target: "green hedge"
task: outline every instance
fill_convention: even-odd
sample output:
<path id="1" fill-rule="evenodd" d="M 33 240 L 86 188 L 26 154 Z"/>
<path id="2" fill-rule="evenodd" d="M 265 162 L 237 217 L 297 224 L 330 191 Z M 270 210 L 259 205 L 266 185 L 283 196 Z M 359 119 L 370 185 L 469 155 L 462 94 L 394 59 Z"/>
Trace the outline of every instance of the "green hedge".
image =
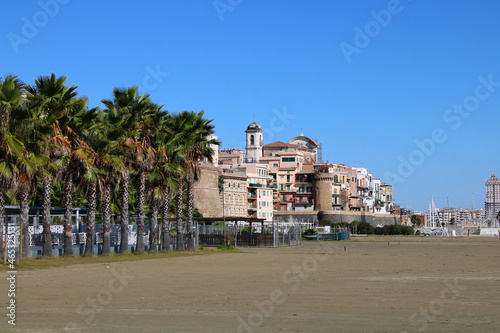
<path id="1" fill-rule="evenodd" d="M 415 233 L 414 228 L 410 226 L 396 225 L 387 225 L 383 227 L 376 227 L 374 231 L 374 234 L 381 235 L 414 235 Z"/>
<path id="2" fill-rule="evenodd" d="M 334 223 L 330 224 L 332 228 L 337 227 L 349 227 L 352 233 L 356 232 L 358 234 L 364 234 L 387 235 L 414 235 L 415 231 L 413 227 L 400 225 L 387 225 L 383 227 L 374 227 L 367 222 L 353 221 L 350 223 L 343 222 L 339 223 Z M 314 231 L 313 229 L 309 229 L 310 230 L 303 233 Z"/>

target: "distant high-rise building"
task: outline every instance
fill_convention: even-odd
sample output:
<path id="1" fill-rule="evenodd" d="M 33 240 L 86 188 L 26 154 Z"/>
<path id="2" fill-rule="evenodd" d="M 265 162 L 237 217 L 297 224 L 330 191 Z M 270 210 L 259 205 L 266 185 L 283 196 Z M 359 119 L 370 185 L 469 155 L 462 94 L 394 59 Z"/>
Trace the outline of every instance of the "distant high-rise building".
<path id="1" fill-rule="evenodd" d="M 500 179 L 495 175 L 497 174 L 492 174 L 490 179 L 486 183 L 486 194 L 485 209 L 486 219 L 492 221 L 497 221 L 497 215 L 500 211 Z"/>

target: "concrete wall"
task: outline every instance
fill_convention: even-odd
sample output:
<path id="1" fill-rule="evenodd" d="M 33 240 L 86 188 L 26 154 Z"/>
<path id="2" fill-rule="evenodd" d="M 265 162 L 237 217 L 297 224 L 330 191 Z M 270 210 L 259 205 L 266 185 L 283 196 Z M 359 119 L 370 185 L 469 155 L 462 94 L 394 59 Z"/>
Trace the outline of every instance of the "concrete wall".
<path id="1" fill-rule="evenodd" d="M 480 235 L 483 236 L 500 236 L 500 228 L 485 228 L 481 227 L 480 231 Z"/>
<path id="2" fill-rule="evenodd" d="M 394 224 L 401 224 L 399 216 L 387 214 L 377 214 L 361 212 L 325 211 L 305 211 L 307 212 L 299 211 L 288 211 L 286 212 L 274 212 L 274 220 L 280 222 L 312 222 L 319 221 L 319 225 L 328 225 L 328 224 L 344 222 L 349 223 L 355 220 L 357 221 L 366 222 L 373 226 L 380 226 Z"/>

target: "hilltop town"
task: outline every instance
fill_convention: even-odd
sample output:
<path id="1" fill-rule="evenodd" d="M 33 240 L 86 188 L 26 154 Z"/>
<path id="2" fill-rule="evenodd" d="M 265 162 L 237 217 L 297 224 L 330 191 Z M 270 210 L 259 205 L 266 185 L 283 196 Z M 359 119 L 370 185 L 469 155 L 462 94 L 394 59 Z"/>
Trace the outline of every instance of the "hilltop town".
<path id="1" fill-rule="evenodd" d="M 394 203 L 392 185 L 384 183 L 366 168 L 354 167 L 322 161 L 322 145 L 302 133 L 286 142 L 280 141 L 268 143 L 263 142 L 264 131 L 260 125 L 253 121 L 246 129 L 246 149 L 220 149 L 216 146 L 212 147 L 215 153 L 212 167 L 205 165 L 202 174 L 211 174 L 211 177 L 205 176 L 196 188 L 197 198 L 197 209 L 205 216 L 251 217 L 263 219 L 267 222 L 278 221 L 314 222 L 323 220 L 333 222 L 370 221 L 374 224 L 382 225 L 399 221 L 400 209 Z M 221 185 L 219 200 L 215 199 L 215 172 Z M 208 191 L 212 187 L 212 196 Z"/>
<path id="2" fill-rule="evenodd" d="M 286 142 L 278 141 L 267 143 L 263 142 L 264 132 L 259 124 L 253 122 L 246 128 L 246 149 L 221 149 L 213 144 L 214 156 L 212 164 L 202 164 L 202 175 L 195 190 L 197 209 L 206 217 L 258 218 L 266 221 L 323 223 L 362 221 L 377 226 L 396 224 L 433 228 L 456 224 L 466 228 L 496 225 L 498 221 L 497 213 L 500 209 L 500 182 L 494 173 L 486 184 L 486 197 L 485 209 L 446 207 L 438 210 L 432 201 L 427 212 L 417 211 L 397 205 L 393 196 L 393 186 L 376 177 L 366 167 L 352 167 L 342 163 L 331 163 L 322 161 L 322 144 L 302 133 Z M 214 136 L 210 139 L 219 139 Z"/>

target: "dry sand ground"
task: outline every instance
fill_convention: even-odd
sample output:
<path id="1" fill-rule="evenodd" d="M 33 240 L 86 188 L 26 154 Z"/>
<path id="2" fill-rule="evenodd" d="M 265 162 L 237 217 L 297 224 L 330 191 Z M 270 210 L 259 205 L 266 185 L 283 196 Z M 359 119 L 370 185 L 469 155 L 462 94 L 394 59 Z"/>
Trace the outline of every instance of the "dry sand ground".
<path id="1" fill-rule="evenodd" d="M 500 332 L 500 238 L 465 238 L 369 237 L 339 242 L 306 242 L 300 246 L 271 249 L 242 249 L 243 253 L 235 253 L 138 261 L 107 264 L 78 265 L 59 268 L 19 272 L 17 276 L 17 316 L 15 329 L 8 327 L 6 314 L 7 288 L 5 272 L 0 272 L 0 298 L 3 309 L 0 324 L 0 332 L 280 332 Z"/>

